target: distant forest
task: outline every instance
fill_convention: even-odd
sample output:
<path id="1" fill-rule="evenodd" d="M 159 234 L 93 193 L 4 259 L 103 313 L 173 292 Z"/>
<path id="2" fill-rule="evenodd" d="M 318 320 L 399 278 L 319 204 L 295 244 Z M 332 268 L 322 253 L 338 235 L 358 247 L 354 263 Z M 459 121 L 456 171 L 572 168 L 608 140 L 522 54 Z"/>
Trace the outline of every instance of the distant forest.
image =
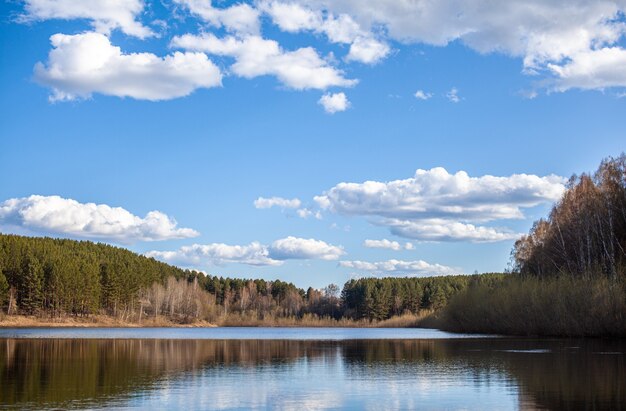
<path id="1" fill-rule="evenodd" d="M 130 321 L 136 321 L 149 316 L 165 316 L 177 322 L 190 322 L 198 319 L 214 321 L 223 316 L 234 315 L 258 318 L 301 318 L 308 315 L 318 318 L 384 320 L 398 315 L 442 308 L 453 295 L 466 288 L 473 281 L 484 281 L 484 276 L 454 276 L 419 278 L 364 278 L 347 282 L 341 291 L 334 283 L 322 289 L 302 289 L 288 282 L 216 277 L 191 270 L 184 270 L 123 249 L 103 244 L 65 239 L 39 238 L 0 234 L 0 306 L 6 314 L 23 314 L 56 317 L 106 314 Z"/>

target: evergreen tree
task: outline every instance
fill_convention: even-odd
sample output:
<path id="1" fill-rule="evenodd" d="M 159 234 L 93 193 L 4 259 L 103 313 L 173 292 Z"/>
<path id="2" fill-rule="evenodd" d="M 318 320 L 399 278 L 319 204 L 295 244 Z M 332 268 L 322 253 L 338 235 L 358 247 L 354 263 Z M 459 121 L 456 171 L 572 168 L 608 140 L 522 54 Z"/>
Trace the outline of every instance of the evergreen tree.
<path id="1" fill-rule="evenodd" d="M 43 268 L 39 260 L 32 252 L 28 252 L 24 257 L 22 263 L 22 277 L 18 291 L 20 299 L 18 301 L 20 308 L 31 314 L 37 312 L 42 308 L 43 296 L 43 287 L 44 273 Z"/>

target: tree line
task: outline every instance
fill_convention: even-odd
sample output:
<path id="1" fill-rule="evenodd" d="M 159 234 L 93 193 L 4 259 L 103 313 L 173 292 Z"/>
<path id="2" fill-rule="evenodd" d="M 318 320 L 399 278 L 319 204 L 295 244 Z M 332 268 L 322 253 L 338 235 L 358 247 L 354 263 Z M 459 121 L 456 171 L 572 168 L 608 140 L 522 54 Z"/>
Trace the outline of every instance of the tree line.
<path id="1" fill-rule="evenodd" d="M 481 283 L 472 284 L 463 292 L 456 295 L 444 309 L 439 318 L 438 327 L 453 331 L 527 335 L 583 336 L 626 336 L 626 154 L 603 160 L 595 173 L 571 177 L 562 198 L 552 208 L 548 216 L 535 222 L 529 233 L 516 242 L 512 251 L 514 273 L 499 282 L 491 284 Z"/>
<path id="2" fill-rule="evenodd" d="M 529 233 L 521 238 L 515 243 L 513 254 L 516 269 L 519 273 L 542 277 L 560 275 L 584 276 L 589 278 L 597 276 L 607 276 L 615 278 L 626 269 L 626 155 L 623 154 L 616 158 L 610 157 L 603 161 L 595 173 L 575 175 L 570 178 L 565 192 L 560 201 L 555 204 L 547 217 L 536 221 Z"/>
<path id="3" fill-rule="evenodd" d="M 290 283 L 279 280 L 228 278 L 209 275 L 197 271 L 181 269 L 118 247 L 85 241 L 0 234 L 0 306 L 5 314 L 21 314 L 57 317 L 103 314 L 130 321 L 163 316 L 183 322 L 199 319 L 211 321 L 231 315 L 245 316 L 249 318 L 301 318 L 307 315 L 318 318 L 368 320 L 383 320 L 406 313 L 416 314 L 423 310 L 437 309 L 445 305 L 451 296 L 466 288 L 474 276 L 454 276 L 423 278 L 365 278 L 347 281 L 342 290 L 333 283 L 322 289 L 309 288 L 305 290 Z"/>

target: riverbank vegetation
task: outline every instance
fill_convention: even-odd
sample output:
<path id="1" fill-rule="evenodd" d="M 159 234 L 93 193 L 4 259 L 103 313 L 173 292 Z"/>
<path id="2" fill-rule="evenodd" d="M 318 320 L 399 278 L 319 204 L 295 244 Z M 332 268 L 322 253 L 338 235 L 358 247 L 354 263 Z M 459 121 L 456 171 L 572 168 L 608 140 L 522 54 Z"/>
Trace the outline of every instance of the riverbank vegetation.
<path id="1" fill-rule="evenodd" d="M 572 176 L 562 198 L 552 209 L 548 217 L 537 221 L 528 234 L 517 241 L 512 253 L 515 265 L 514 273 L 497 283 L 474 282 L 462 293 L 458 294 L 438 316 L 438 325 L 446 330 L 524 335 L 592 336 L 626 336 L 626 155 L 605 159 L 593 175 Z"/>

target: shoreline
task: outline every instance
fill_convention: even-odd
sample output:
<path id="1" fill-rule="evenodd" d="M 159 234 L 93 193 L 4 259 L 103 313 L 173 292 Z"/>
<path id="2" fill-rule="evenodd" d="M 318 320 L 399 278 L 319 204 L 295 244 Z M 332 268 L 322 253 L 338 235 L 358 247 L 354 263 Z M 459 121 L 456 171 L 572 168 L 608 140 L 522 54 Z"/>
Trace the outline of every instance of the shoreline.
<path id="1" fill-rule="evenodd" d="M 290 318 L 260 320 L 256 319 L 228 319 L 215 323 L 199 320 L 188 323 L 180 323 L 172 321 L 165 317 L 148 318 L 140 322 L 130 321 L 125 321 L 105 315 L 94 315 L 87 317 L 74 317 L 50 318 L 22 315 L 6 315 L 0 316 L 0 329 L 11 328 L 213 328 L 246 327 L 250 328 L 267 327 L 300 328 L 433 328 L 428 326 L 426 321 L 431 313 L 422 316 L 408 315 L 393 317 L 387 320 L 375 322 L 343 319 L 338 320 L 326 319 L 318 319 L 314 321 Z"/>
<path id="2" fill-rule="evenodd" d="M 70 317 L 58 319 L 43 318 L 34 316 L 28 316 L 19 315 L 15 316 L 5 316 L 0 319 L 0 329 L 7 328 L 214 328 L 218 325 L 203 321 L 198 321 L 191 323 L 176 323 L 160 317 L 156 319 L 152 318 L 141 322 L 130 322 L 121 320 L 106 316 L 76 317 Z"/>

